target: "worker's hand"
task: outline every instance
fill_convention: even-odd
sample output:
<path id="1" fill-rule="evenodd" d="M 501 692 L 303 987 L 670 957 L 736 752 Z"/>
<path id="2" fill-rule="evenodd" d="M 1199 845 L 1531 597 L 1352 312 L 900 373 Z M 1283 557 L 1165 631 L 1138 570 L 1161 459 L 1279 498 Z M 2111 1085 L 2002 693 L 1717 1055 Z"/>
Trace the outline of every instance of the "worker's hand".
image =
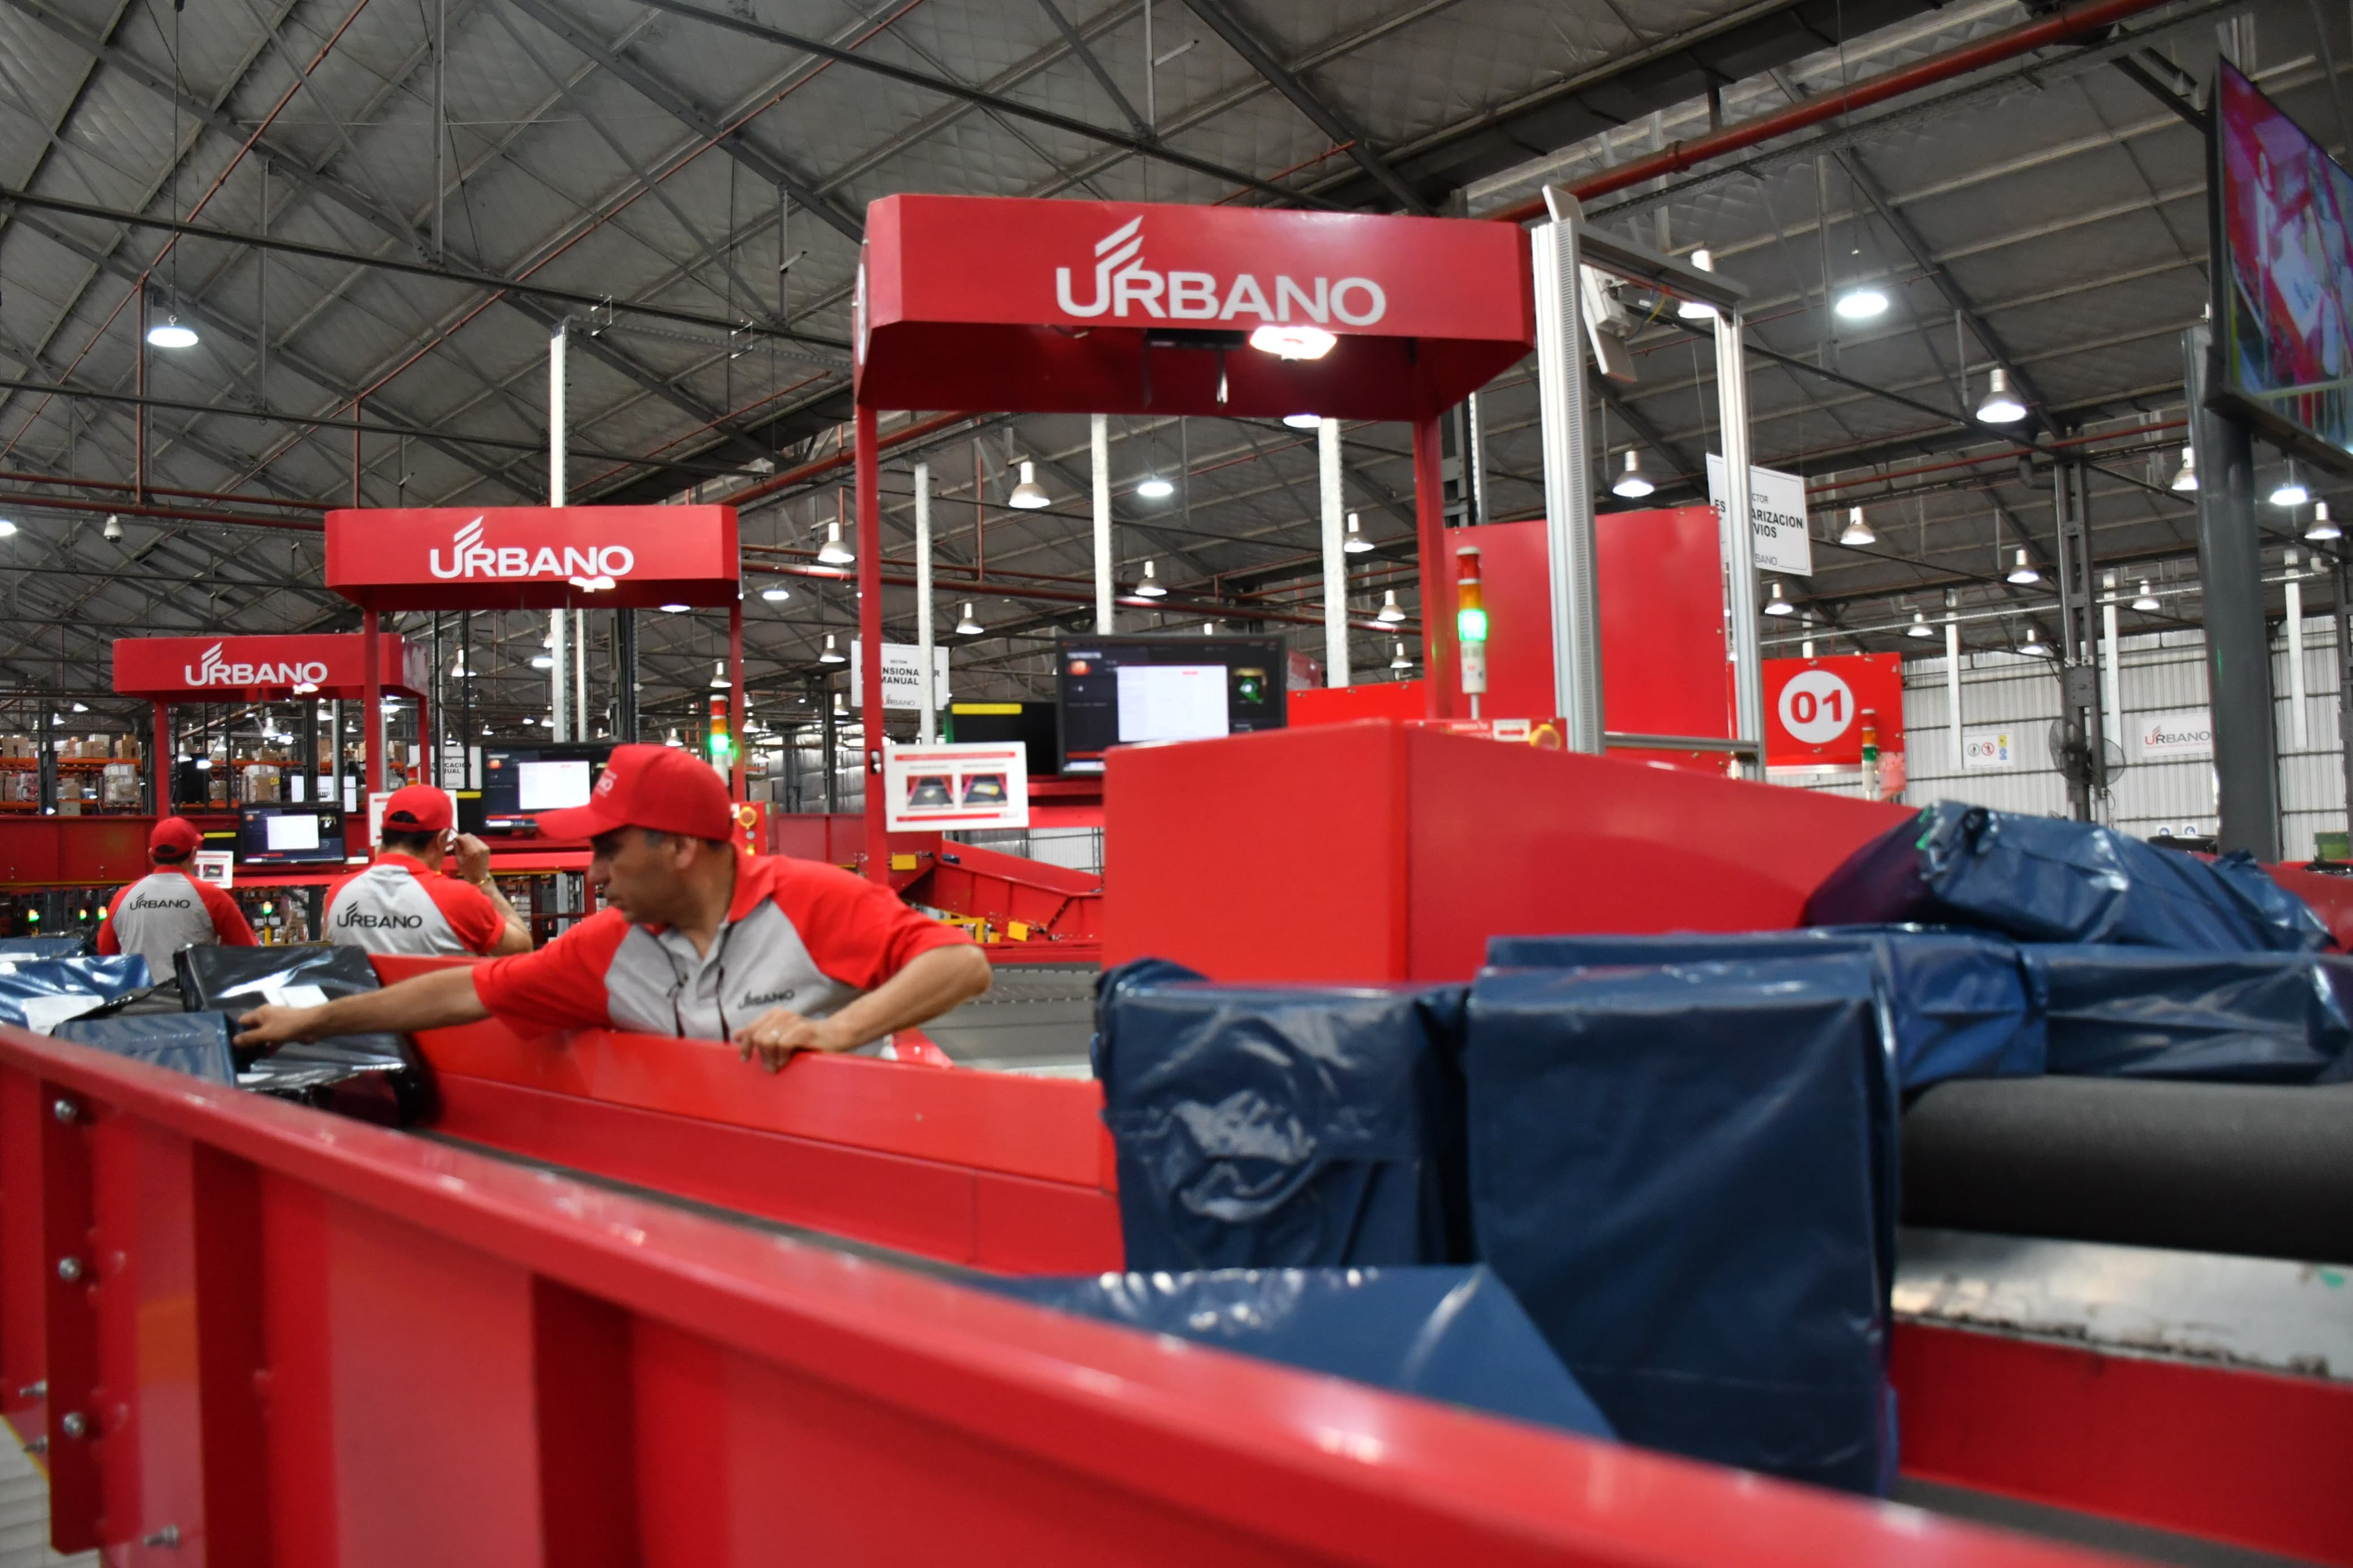
<path id="1" fill-rule="evenodd" d="M 779 1071 L 793 1054 L 802 1050 L 833 1053 L 849 1050 L 860 1042 L 849 1037 L 829 1021 L 808 1019 L 787 1009 L 776 1008 L 763 1015 L 736 1036 L 742 1059 L 751 1061 L 756 1054 L 760 1064 L 772 1073 Z"/>
<path id="2" fill-rule="evenodd" d="M 484 841 L 470 833 L 456 836 L 452 847 L 462 880 L 480 886 L 488 877 L 491 855 L 490 848 Z"/>
<path id="3" fill-rule="evenodd" d="M 323 1006 L 300 1007 L 265 1005 L 242 1015 L 238 1020 L 242 1031 L 234 1038 L 236 1046 L 250 1047 L 272 1047 L 290 1041 L 314 1039 L 323 1031 L 327 1008 Z"/>

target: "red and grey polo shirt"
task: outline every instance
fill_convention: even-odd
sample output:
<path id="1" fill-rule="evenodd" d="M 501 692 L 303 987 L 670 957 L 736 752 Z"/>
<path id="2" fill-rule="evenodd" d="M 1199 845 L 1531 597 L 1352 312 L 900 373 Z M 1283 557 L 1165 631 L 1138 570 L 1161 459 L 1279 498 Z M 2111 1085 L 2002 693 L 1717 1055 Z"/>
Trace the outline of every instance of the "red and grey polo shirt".
<path id="1" fill-rule="evenodd" d="M 100 955 L 134 953 L 146 958 L 152 977 L 159 983 L 173 976 L 174 954 L 185 948 L 203 944 L 257 946 L 255 932 L 233 899 L 216 885 L 196 879 L 177 868 L 163 868 L 117 891 L 95 942 Z"/>
<path id="2" fill-rule="evenodd" d="M 733 1032 L 776 1007 L 822 1019 L 879 986 L 923 952 L 968 942 L 966 935 L 907 906 L 891 889 L 828 865 L 738 852 L 733 894 L 726 918 L 705 955 L 677 930 L 634 925 L 617 909 L 601 910 L 537 952 L 495 959 L 474 972 L 478 997 L 501 1020 L 527 1028 L 604 1027 L 724 1041 Z"/>
<path id="3" fill-rule="evenodd" d="M 428 955 L 487 954 L 498 944 L 507 926 L 503 915 L 479 888 L 427 868 L 413 857 L 386 851 L 366 868 L 333 885 L 327 895 L 324 935 L 332 944 L 355 946 L 371 952 Z"/>

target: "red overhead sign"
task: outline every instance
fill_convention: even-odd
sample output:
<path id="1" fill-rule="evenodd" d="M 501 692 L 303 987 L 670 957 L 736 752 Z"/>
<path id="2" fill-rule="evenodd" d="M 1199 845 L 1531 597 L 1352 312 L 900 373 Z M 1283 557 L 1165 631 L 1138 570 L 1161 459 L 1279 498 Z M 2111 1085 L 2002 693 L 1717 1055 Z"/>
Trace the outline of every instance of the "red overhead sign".
<path id="1" fill-rule="evenodd" d="M 856 333 L 859 401 L 868 406 L 1272 416 L 1308 412 L 1349 418 L 1408 418 L 1446 407 L 1533 351 L 1534 325 L 1529 242 L 1514 225 L 1347 213 L 1065 200 L 900 195 L 870 205 Z M 1313 327 L 1339 340 L 1324 357 L 1292 359 L 1239 345 L 1260 327 Z"/>
<path id="2" fill-rule="evenodd" d="M 658 506 L 534 508 L 346 509 L 326 514 L 326 586 L 353 602 L 381 610 L 732 605 L 739 599 L 736 514 L 728 506 Z"/>
<path id="3" fill-rule="evenodd" d="M 1904 751 L 1903 660 L 1897 654 L 1868 654 L 1810 658 L 1772 658 L 1762 661 L 1767 766 L 1859 766 L 1862 759 L 1862 713 L 1871 712 L 1882 756 Z"/>
<path id="4" fill-rule="evenodd" d="M 118 694 L 171 701 L 200 701 L 301 695 L 330 699 L 357 699 L 364 694 L 364 641 L 360 634 L 312 634 L 309 635 L 125 638 L 113 644 L 113 689 Z M 430 688 L 430 649 L 396 634 L 380 634 L 381 682 L 384 691 L 423 696 Z"/>

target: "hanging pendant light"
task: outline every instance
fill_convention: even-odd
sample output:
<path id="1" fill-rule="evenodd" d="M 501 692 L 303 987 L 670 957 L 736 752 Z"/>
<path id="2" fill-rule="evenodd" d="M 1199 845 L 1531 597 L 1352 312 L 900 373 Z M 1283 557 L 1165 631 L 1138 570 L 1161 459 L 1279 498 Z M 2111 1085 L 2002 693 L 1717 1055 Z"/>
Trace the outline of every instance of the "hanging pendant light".
<path id="1" fill-rule="evenodd" d="M 710 683 L 711 687 L 717 689 L 725 689 L 730 686 L 724 658 L 714 661 L 714 672 Z"/>
<path id="2" fill-rule="evenodd" d="M 1135 590 L 1136 596 L 1146 598 L 1155 598 L 1165 596 L 1167 590 L 1157 582 L 1155 563 L 1149 559 L 1143 563 L 1141 579 Z"/>
<path id="3" fill-rule="evenodd" d="M 1870 285 L 1853 285 L 1841 293 L 1834 304 L 1835 313 L 1844 320 L 1857 321 L 1872 320 L 1884 313 L 1889 307 L 1889 298 L 1883 289 Z"/>
<path id="4" fill-rule="evenodd" d="M 1299 429 L 1315 429 L 1320 426 L 1321 416 L 1312 413 L 1296 413 L 1283 416 L 1282 422 L 1285 426 Z"/>
<path id="5" fill-rule="evenodd" d="M 1638 449 L 1630 448 L 1626 453 L 1623 469 L 1611 485 L 1612 493 L 1626 499 L 1640 499 L 1651 495 L 1656 488 L 1641 470 Z"/>
<path id="6" fill-rule="evenodd" d="M 530 661 L 531 668 L 540 670 L 551 669 L 554 666 L 554 660 L 551 655 L 543 654 L 533 657 Z"/>
<path id="7" fill-rule="evenodd" d="M 955 629 L 955 633 L 962 636 L 980 636 L 986 628 L 975 618 L 973 604 L 967 602 L 962 605 L 962 615 Z"/>
<path id="8" fill-rule="evenodd" d="M 689 605 L 681 603 L 663 604 L 659 607 L 663 613 L 671 614 L 684 613 L 691 609 Z"/>
<path id="9" fill-rule="evenodd" d="M 2003 425 L 2020 422 L 2027 416 L 2025 405 L 2010 391 L 2006 370 L 1997 367 L 1991 370 L 1988 395 L 1976 411 L 1978 419 L 1987 424 Z"/>
<path id="10" fill-rule="evenodd" d="M 2030 562 L 2027 550 L 2021 547 L 2015 552 L 2015 565 L 2007 574 L 2006 580 L 2010 584 L 2023 585 L 2041 582 L 2040 573 Z"/>
<path id="11" fill-rule="evenodd" d="M 1863 508 L 1856 506 L 1850 509 L 1848 520 L 1837 541 L 1840 544 L 1852 547 L 1868 546 L 1876 543 L 1876 536 L 1865 520 Z"/>
<path id="12" fill-rule="evenodd" d="M 782 585 L 771 585 L 761 590 L 761 596 L 765 602 L 779 603 L 788 600 L 790 596 L 789 591 Z"/>
<path id="13" fill-rule="evenodd" d="M 1795 613 L 1796 607 L 1786 599 L 1782 584 L 1777 580 L 1771 584 L 1768 601 L 1763 607 L 1763 614 L 1773 616 L 1786 616 Z"/>
<path id="14" fill-rule="evenodd" d="M 825 636 L 823 647 L 818 657 L 818 662 L 822 664 L 836 665 L 847 662 L 846 657 L 839 650 L 835 634 L 828 633 Z"/>
<path id="15" fill-rule="evenodd" d="M 1288 361 L 1322 359 L 1336 345 L 1336 337 L 1327 331 L 1314 326 L 1271 323 L 1255 328 L 1248 341 L 1250 347 Z"/>
<path id="16" fill-rule="evenodd" d="M 163 322 L 152 326 L 145 336 L 150 346 L 169 350 L 182 350 L 194 347 L 199 342 L 199 336 L 193 327 L 181 323 L 175 313 L 172 314 Z"/>
<path id="17" fill-rule="evenodd" d="M 2033 626 L 2029 625 L 2024 640 L 2017 650 L 2023 656 L 2043 657 L 2048 651 L 2039 641 L 2039 633 Z"/>
<path id="18" fill-rule="evenodd" d="M 2185 446 L 2182 449 L 2181 463 L 2169 486 L 2176 492 L 2189 492 L 2197 490 L 2199 486 L 2195 465 L 2194 447 Z"/>
<path id="19" fill-rule="evenodd" d="M 664 744 L 669 747 L 675 748 L 681 748 L 682 744 L 681 739 L 679 731 L 674 728 L 669 731 Z"/>
<path id="20" fill-rule="evenodd" d="M 844 694 L 838 690 L 833 694 L 832 711 L 838 716 L 846 715 L 848 711 Z"/>
<path id="21" fill-rule="evenodd" d="M 1155 500 L 1165 499 L 1174 494 L 1176 488 L 1172 481 L 1155 473 L 1147 475 L 1135 485 L 1134 493 L 1141 498 Z"/>
<path id="22" fill-rule="evenodd" d="M 837 566 L 849 564 L 855 561 L 855 553 L 844 542 L 841 522 L 838 520 L 828 522 L 826 538 L 818 553 L 818 560 L 822 563 Z"/>
<path id="23" fill-rule="evenodd" d="M 1677 313 L 1680 319 L 1694 321 L 1714 319 L 1717 313 L 1715 307 L 1701 301 L 1686 300 L 1678 302 Z M 1692 267 L 1702 271 L 1714 271 L 1711 252 L 1704 247 L 1692 251 L 1689 260 Z"/>
<path id="24" fill-rule="evenodd" d="M 1007 505 L 1017 510 L 1043 510 L 1052 503 L 1048 492 L 1035 480 L 1035 465 L 1033 460 L 1022 460 L 1019 465 L 1019 479 L 1008 497 Z"/>
<path id="25" fill-rule="evenodd" d="M 1377 619 L 1384 623 L 1395 624 L 1403 622 L 1406 618 L 1405 613 L 1398 603 L 1396 590 L 1390 589 L 1385 592 L 1384 603 L 1377 614 Z"/>
<path id="26" fill-rule="evenodd" d="M 1395 643 L 1395 652 L 1388 668 L 1393 670 L 1403 671 L 1412 668 L 1412 662 L 1407 656 L 1406 646 L 1401 640 Z"/>
<path id="27" fill-rule="evenodd" d="M 2288 463 L 2285 476 L 2268 498 L 2272 505 L 2283 507 L 2294 507 L 2305 504 L 2309 499 L 2308 491 L 2299 476 L 2295 463 L 2292 458 Z"/>
<path id="28" fill-rule="evenodd" d="M 2342 537 L 2342 529 L 2331 520 L 2328 504 L 2326 500 L 2314 502 L 2314 514 L 2312 521 L 2305 531 L 2304 539 L 2314 542 L 2327 542 Z"/>
<path id="29" fill-rule="evenodd" d="M 2161 609 L 2161 603 L 2153 593 L 2149 582 L 2144 579 L 2139 585 L 2138 596 L 2132 601 L 2130 607 L 2136 611 L 2145 613 L 2156 613 Z"/>
<path id="30" fill-rule="evenodd" d="M 1927 623 L 1924 613 L 1915 611 L 1913 616 L 1912 624 L 1906 630 L 1905 636 L 1914 638 L 1929 638 L 1935 635 L 1935 631 Z"/>
<path id="31" fill-rule="evenodd" d="M 1204 623 L 1202 629 L 1205 636 L 1216 636 L 1219 634 L 1219 625 L 1215 619 Z"/>
<path id="32" fill-rule="evenodd" d="M 1347 513 L 1343 549 L 1347 553 L 1359 553 L 1370 552 L 1375 546 L 1362 534 L 1357 513 Z"/>

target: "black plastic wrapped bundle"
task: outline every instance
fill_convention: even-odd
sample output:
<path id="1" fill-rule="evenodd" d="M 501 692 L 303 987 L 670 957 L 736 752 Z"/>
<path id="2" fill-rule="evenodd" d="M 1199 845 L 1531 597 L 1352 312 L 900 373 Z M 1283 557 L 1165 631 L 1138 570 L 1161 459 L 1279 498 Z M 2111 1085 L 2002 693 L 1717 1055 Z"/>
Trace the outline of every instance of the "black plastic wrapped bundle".
<path id="1" fill-rule="evenodd" d="M 433 1106 L 429 1076 L 422 1058 L 406 1037 L 387 1031 L 286 1044 L 265 1055 L 240 1058 L 239 1084 L 249 1089 L 387 1125 L 404 1125 L 428 1119 Z M 185 949 L 174 957 L 181 990 L 188 1009 L 222 1012 L 231 1021 L 259 1005 L 308 1005 L 381 989 L 373 964 L 363 950 L 342 946 L 245 947 L 206 945 Z"/>

